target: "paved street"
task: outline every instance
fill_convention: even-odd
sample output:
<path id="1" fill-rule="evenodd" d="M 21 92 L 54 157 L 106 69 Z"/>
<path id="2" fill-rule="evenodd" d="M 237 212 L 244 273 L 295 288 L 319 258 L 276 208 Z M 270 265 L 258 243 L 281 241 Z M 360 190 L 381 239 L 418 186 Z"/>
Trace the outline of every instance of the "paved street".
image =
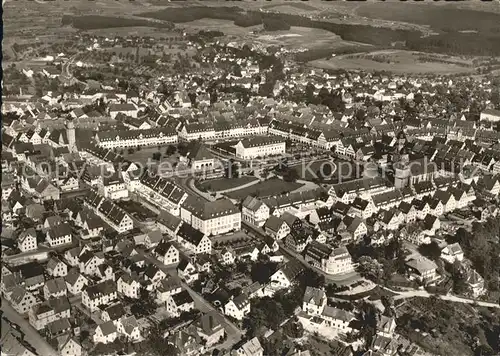
<path id="1" fill-rule="evenodd" d="M 19 325 L 22 331 L 25 335 L 25 340 L 31 344 L 37 351 L 40 356 L 54 356 L 58 354 L 40 335 L 29 323 L 29 322 L 17 313 L 3 297 L 0 302 L 2 302 L 1 309 L 5 318 L 11 322 Z"/>
<path id="2" fill-rule="evenodd" d="M 395 291 L 386 287 L 382 287 L 385 289 L 393 293 L 398 294 L 393 297 L 394 300 L 405 299 L 416 297 L 431 298 L 429 297 L 435 296 L 440 299 L 449 301 L 454 302 L 470 304 L 477 304 L 484 307 L 500 308 L 500 305 L 496 303 L 487 302 L 466 298 L 456 296 L 452 295 L 438 295 L 432 294 L 424 290 L 417 290 L 405 291 L 401 292 L 399 291 Z"/>
<path id="3" fill-rule="evenodd" d="M 205 313 L 212 311 L 214 311 L 216 316 L 225 329 L 228 336 L 227 340 L 226 340 L 223 345 L 227 349 L 242 339 L 243 332 L 229 320 L 218 310 L 214 307 L 199 294 L 195 291 L 187 284 L 180 279 L 177 273 L 176 266 L 168 266 L 162 263 L 153 257 L 148 253 L 140 249 L 137 251 L 150 262 L 154 264 L 167 273 L 179 279 L 182 286 L 184 288 L 188 291 L 195 302 L 196 307 L 201 311 Z M 219 345 L 218 348 L 223 348 Z"/>

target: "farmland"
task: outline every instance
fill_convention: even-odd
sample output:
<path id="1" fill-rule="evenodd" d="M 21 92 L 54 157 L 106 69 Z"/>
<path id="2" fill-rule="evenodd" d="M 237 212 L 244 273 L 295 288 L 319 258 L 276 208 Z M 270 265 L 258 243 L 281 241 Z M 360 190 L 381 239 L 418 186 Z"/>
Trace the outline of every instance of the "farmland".
<path id="1" fill-rule="evenodd" d="M 195 33 L 201 30 L 208 31 L 219 31 L 223 32 L 227 36 L 249 36 L 252 31 L 263 28 L 259 25 L 246 27 L 242 27 L 235 25 L 233 21 L 229 20 L 222 20 L 206 18 L 201 19 L 182 23 L 177 26 L 183 28 L 189 33 Z"/>
<path id="2" fill-rule="evenodd" d="M 308 4 L 299 2 L 299 3 L 290 2 L 288 3 L 278 3 L 262 6 L 262 9 L 266 11 L 279 12 L 295 14 L 308 14 L 313 12 L 321 10 L 317 7 Z"/>
<path id="3" fill-rule="evenodd" d="M 498 35 L 500 28 L 500 14 L 446 6 L 436 6 L 431 4 L 390 2 L 382 3 L 367 3 L 362 5 L 355 10 L 355 13 L 360 16 L 391 21 L 398 21 L 429 26 L 433 29 L 446 32 L 457 32 L 465 30 L 473 30 L 483 34 L 491 34 Z"/>
<path id="4" fill-rule="evenodd" d="M 70 25 L 78 29 L 84 30 L 93 29 L 100 29 L 120 27 L 132 27 L 145 26 L 171 29 L 174 27 L 172 23 L 166 22 L 149 21 L 142 19 L 136 19 L 110 16 L 88 15 L 84 15 L 82 16 L 63 16 L 62 21 L 63 25 Z"/>
<path id="5" fill-rule="evenodd" d="M 249 195 L 254 195 L 260 197 L 268 197 L 277 195 L 282 194 L 293 191 L 301 187 L 302 184 L 294 182 L 286 182 L 280 179 L 276 178 L 270 179 L 243 189 L 237 190 L 226 194 L 229 198 L 234 199 L 243 200 Z"/>
<path id="6" fill-rule="evenodd" d="M 429 73 L 442 74 L 469 73 L 473 71 L 472 61 L 470 61 L 455 57 L 434 55 L 398 50 L 389 50 L 383 51 L 373 52 L 369 54 L 357 54 L 337 56 L 327 60 L 317 60 L 309 63 L 316 67 L 328 69 L 362 70 L 381 71 L 388 71 L 396 73 L 409 73 L 422 74 Z"/>

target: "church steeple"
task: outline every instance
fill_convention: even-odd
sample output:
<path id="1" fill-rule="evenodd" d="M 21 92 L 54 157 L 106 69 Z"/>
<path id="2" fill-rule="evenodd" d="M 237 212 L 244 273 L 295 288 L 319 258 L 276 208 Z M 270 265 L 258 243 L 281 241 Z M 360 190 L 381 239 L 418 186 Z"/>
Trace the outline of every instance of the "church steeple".
<path id="1" fill-rule="evenodd" d="M 72 152 L 76 152 L 76 141 L 75 128 L 74 124 L 72 120 L 67 120 L 66 123 L 66 131 L 68 142 L 69 151 Z"/>

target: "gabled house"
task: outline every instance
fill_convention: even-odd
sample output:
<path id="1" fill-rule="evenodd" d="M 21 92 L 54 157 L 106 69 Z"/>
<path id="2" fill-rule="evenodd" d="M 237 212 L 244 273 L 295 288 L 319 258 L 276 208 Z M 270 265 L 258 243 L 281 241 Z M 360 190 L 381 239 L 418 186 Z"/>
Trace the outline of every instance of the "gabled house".
<path id="1" fill-rule="evenodd" d="M 180 282 L 177 278 L 171 276 L 167 276 L 166 278 L 161 280 L 159 285 L 156 291 L 156 302 L 159 304 L 163 304 L 167 302 L 169 296 L 180 293 L 182 289 Z"/>
<path id="2" fill-rule="evenodd" d="M 33 306 L 37 304 L 37 301 L 34 295 L 23 287 L 22 286 L 18 286 L 13 288 L 7 296 L 7 298 L 12 306 L 18 313 L 22 315 L 27 313 Z"/>
<path id="3" fill-rule="evenodd" d="M 162 240 L 154 250 L 154 254 L 158 259 L 161 262 L 166 265 L 175 264 L 179 262 L 179 251 L 171 241 Z"/>
<path id="4" fill-rule="evenodd" d="M 270 214 L 270 208 L 264 203 L 260 199 L 250 196 L 249 196 L 242 202 L 242 219 L 247 222 L 253 224 L 257 226 L 263 226 L 269 218 Z"/>
<path id="5" fill-rule="evenodd" d="M 49 261 L 46 267 L 46 270 L 47 274 L 53 277 L 65 277 L 68 273 L 68 268 L 66 264 L 55 257 L 52 257 Z"/>
<path id="6" fill-rule="evenodd" d="M 169 313 L 175 317 L 179 317 L 182 312 L 188 312 L 194 309 L 195 305 L 193 299 L 187 290 L 184 290 L 179 293 L 167 296 L 166 309 Z"/>
<path id="7" fill-rule="evenodd" d="M 59 297 L 66 296 L 67 294 L 67 289 L 65 280 L 61 277 L 57 277 L 57 278 L 46 281 L 46 282 L 43 289 L 44 295 L 44 296 L 46 300 L 53 297 L 57 298 Z"/>
<path id="8" fill-rule="evenodd" d="M 228 316 L 232 317 L 238 320 L 242 320 L 250 311 L 250 301 L 247 295 L 242 293 L 236 297 L 231 298 L 224 306 L 224 314 Z"/>
<path id="9" fill-rule="evenodd" d="M 29 229 L 23 231 L 17 236 L 16 241 L 17 246 L 21 252 L 24 252 L 36 250 L 38 246 L 37 241 L 37 236 L 36 232 L 34 228 L 27 228 Z"/>
<path id="10" fill-rule="evenodd" d="M 114 321 L 108 321 L 101 324 L 97 325 L 93 338 L 94 343 L 97 344 L 101 343 L 104 344 L 108 344 L 113 342 L 117 339 L 118 335 L 117 328 L 113 322 Z"/>
<path id="11" fill-rule="evenodd" d="M 286 222 L 280 218 L 273 215 L 271 215 L 266 221 L 264 225 L 264 229 L 267 234 L 276 239 L 280 240 L 286 237 L 290 232 L 290 228 Z"/>
<path id="12" fill-rule="evenodd" d="M 210 312 L 205 314 L 192 324 L 195 332 L 199 335 L 201 339 L 205 340 L 205 346 L 210 347 L 216 344 L 223 338 L 225 334 L 225 330 L 223 326 L 219 321 L 216 316 L 216 312 Z"/>
<path id="13" fill-rule="evenodd" d="M 118 333 L 124 336 L 128 340 L 132 342 L 136 342 L 141 339 L 141 335 L 139 325 L 135 317 L 136 316 L 131 316 L 125 317 L 124 315 L 117 323 L 117 329 Z"/>
<path id="14" fill-rule="evenodd" d="M 76 268 L 73 268 L 68 271 L 68 273 L 65 277 L 66 286 L 68 291 L 73 295 L 80 295 L 83 289 L 87 284 L 88 286 L 88 279 L 79 272 Z"/>
<path id="15" fill-rule="evenodd" d="M 298 275 L 304 271 L 303 266 L 298 262 L 293 261 L 289 261 L 281 268 L 273 274 L 270 278 L 271 286 L 276 289 L 284 289 L 288 288 L 295 283 L 295 280 Z"/>
<path id="16" fill-rule="evenodd" d="M 104 305 L 113 302 L 117 299 L 117 294 L 116 283 L 110 280 L 107 280 L 91 286 L 86 287 L 82 292 L 82 304 L 92 312 L 98 309 L 102 305 Z"/>
<path id="17" fill-rule="evenodd" d="M 285 237 L 285 245 L 293 251 L 299 253 L 301 253 L 312 240 L 312 235 L 307 232 L 303 230 L 292 230 L 290 234 Z"/>
<path id="18" fill-rule="evenodd" d="M 196 268 L 193 263 L 189 260 L 185 258 L 181 258 L 180 262 L 177 267 L 177 270 L 179 277 L 187 283 L 191 283 L 199 278 L 199 274 Z"/>
<path id="19" fill-rule="evenodd" d="M 464 259 L 464 255 L 463 251 L 461 247 L 458 243 L 454 243 L 446 246 L 441 250 L 441 255 L 440 257 L 447 262 L 451 264 L 452 264 L 456 261 L 461 261 Z"/>
<path id="20" fill-rule="evenodd" d="M 119 293 L 129 298 L 136 299 L 142 298 L 140 293 L 141 289 L 141 284 L 139 279 L 136 275 L 132 275 L 125 273 L 119 277 L 116 284 L 118 293 Z"/>
<path id="21" fill-rule="evenodd" d="M 302 310 L 310 315 L 321 315 L 327 303 L 327 298 L 324 290 L 308 286 L 307 285 L 303 298 Z"/>

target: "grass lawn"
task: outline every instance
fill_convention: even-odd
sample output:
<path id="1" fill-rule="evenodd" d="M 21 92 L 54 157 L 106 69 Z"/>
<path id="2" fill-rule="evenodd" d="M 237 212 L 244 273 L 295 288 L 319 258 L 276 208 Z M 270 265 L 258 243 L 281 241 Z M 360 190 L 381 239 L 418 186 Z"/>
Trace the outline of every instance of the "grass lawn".
<path id="1" fill-rule="evenodd" d="M 251 176 L 242 176 L 238 178 L 223 178 L 211 180 L 207 180 L 202 182 L 196 182 L 197 187 L 202 190 L 216 192 L 235 188 L 249 183 L 258 180 L 258 178 Z"/>
<path id="2" fill-rule="evenodd" d="M 278 195 L 293 191 L 297 189 L 303 185 L 295 182 L 286 182 L 277 178 L 273 178 L 268 180 L 251 186 L 246 188 L 230 192 L 226 194 L 229 198 L 243 200 L 249 195 L 255 195 L 262 198 Z"/>
<path id="3" fill-rule="evenodd" d="M 332 183 L 338 183 L 340 178 L 340 182 L 360 178 L 362 173 L 362 167 L 357 168 L 356 164 L 346 161 L 335 160 L 334 162 L 328 160 L 319 160 L 311 163 L 306 161 L 296 166 L 290 167 L 298 173 L 299 179 L 304 180 L 312 181 L 322 176 L 321 171 L 325 178 L 321 181 Z"/>

